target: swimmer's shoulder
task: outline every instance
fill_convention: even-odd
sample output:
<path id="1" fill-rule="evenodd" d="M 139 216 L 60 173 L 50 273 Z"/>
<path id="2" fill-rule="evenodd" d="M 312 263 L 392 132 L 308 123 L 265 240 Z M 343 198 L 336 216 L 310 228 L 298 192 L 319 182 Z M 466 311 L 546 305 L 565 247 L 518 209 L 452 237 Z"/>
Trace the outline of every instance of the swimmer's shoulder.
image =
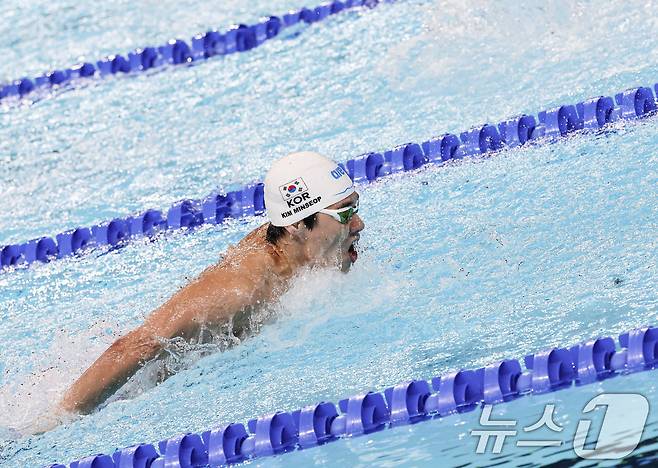
<path id="1" fill-rule="evenodd" d="M 255 247 L 261 246 L 266 243 L 269 244 L 266 239 L 267 230 L 270 223 L 266 223 L 258 227 L 253 230 L 248 234 L 238 243 L 238 247 L 242 246 L 246 248 Z"/>
<path id="2" fill-rule="evenodd" d="M 246 268 L 252 272 L 268 271 L 277 266 L 277 264 L 281 263 L 282 257 L 280 250 L 270 243 L 266 237 L 267 230 L 269 223 L 266 223 L 253 230 L 235 245 L 229 247 L 225 253 L 221 255 L 216 268 L 235 270 L 243 270 Z"/>
<path id="3" fill-rule="evenodd" d="M 245 253 L 245 260 L 253 267 L 260 267 L 269 273 L 273 273 L 279 276 L 286 276 L 291 272 L 287 271 L 290 269 L 287 258 L 281 249 L 267 240 L 267 232 L 269 223 L 265 223 L 252 231 L 235 247 Z"/>

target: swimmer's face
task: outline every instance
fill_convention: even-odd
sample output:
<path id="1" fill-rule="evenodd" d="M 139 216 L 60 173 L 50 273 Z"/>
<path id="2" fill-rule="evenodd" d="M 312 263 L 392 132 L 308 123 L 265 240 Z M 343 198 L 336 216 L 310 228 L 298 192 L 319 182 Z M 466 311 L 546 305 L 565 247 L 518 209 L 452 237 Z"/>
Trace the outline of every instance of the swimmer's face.
<path id="1" fill-rule="evenodd" d="M 316 265 L 325 266 L 337 265 L 342 271 L 347 272 L 358 256 L 355 244 L 359 239 L 360 233 L 365 226 L 358 214 L 354 214 L 346 224 L 342 224 L 331 216 L 323 213 L 318 213 L 316 225 L 306 233 L 307 251 Z M 326 209 L 337 210 L 356 206 L 359 197 L 358 193 L 353 194 L 330 206 Z"/>

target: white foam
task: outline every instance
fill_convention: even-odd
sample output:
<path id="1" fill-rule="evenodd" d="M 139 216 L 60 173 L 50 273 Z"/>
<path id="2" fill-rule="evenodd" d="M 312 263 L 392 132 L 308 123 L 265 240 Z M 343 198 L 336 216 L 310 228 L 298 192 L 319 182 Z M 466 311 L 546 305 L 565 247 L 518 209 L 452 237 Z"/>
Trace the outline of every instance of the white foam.
<path id="1" fill-rule="evenodd" d="M 367 251 L 359 250 L 359 261 L 353 265 L 350 272 L 346 274 L 333 269 L 304 270 L 297 276 L 289 290 L 283 295 L 274 307 L 275 315 L 281 320 L 276 325 L 263 330 L 264 337 L 273 350 L 298 346 L 310 340 L 314 330 L 336 317 L 345 317 L 366 313 L 366 308 L 354 307 L 354 303 L 347 298 L 357 297 L 366 293 L 371 300 L 367 310 L 379 307 L 395 297 L 400 286 L 389 276 L 383 274 Z M 364 292 L 364 285 L 370 290 L 373 294 Z"/>
<path id="2" fill-rule="evenodd" d="M 0 427 L 5 432 L 23 435 L 38 433 L 52 428 L 68 416 L 55 410 L 57 405 L 66 390 L 74 381 L 111 343 L 117 333 L 114 327 L 112 333 L 108 334 L 108 323 L 102 320 L 80 334 L 70 335 L 60 331 L 55 332 L 52 342 L 44 352 L 31 355 L 32 367 L 37 370 L 8 382 L 0 388 Z"/>

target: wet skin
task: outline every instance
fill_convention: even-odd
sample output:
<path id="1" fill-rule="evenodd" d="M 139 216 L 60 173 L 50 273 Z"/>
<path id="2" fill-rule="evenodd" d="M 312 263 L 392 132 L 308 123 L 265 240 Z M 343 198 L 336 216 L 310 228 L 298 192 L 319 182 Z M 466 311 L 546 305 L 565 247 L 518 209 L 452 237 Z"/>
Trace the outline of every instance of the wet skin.
<path id="1" fill-rule="evenodd" d="M 166 341 L 179 336 L 189 341 L 198 336 L 201 328 L 217 329 L 237 315 L 241 320 L 254 309 L 274 301 L 289 287 L 291 278 L 302 268 L 337 267 L 346 273 L 358 257 L 355 246 L 365 225 L 358 214 L 354 214 L 348 223 L 342 224 L 329 215 L 317 213 L 315 226 L 310 230 L 301 222 L 285 227 L 287 233 L 274 246 L 265 239 L 268 223 L 249 233 L 236 247 L 230 247 L 220 262 L 208 268 L 196 279 L 177 292 L 164 304 L 149 315 L 143 324 L 115 341 L 82 375 L 67 391 L 59 405 L 59 409 L 68 412 L 86 413 L 91 411 L 124 384 L 140 367 L 160 354 Z M 358 194 L 353 194 L 327 208 L 338 209 L 357 204 Z"/>

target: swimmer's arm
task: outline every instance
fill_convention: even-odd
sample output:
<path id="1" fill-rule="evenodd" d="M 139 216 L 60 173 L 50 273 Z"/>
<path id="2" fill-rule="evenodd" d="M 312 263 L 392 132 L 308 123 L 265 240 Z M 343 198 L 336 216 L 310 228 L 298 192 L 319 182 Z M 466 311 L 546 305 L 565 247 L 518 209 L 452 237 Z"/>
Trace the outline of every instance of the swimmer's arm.
<path id="1" fill-rule="evenodd" d="M 143 364 L 157 355 L 162 348 L 160 343 L 155 338 L 145 327 L 141 326 L 116 340 L 82 375 L 68 390 L 60 403 L 60 408 L 68 412 L 89 413 L 125 383 Z"/>
<path id="2" fill-rule="evenodd" d="M 209 268 L 195 281 L 179 291 L 166 303 L 150 314 L 144 324 L 115 341 L 83 374 L 68 390 L 60 404 L 61 409 L 71 412 L 88 413 L 119 389 L 144 364 L 158 355 L 163 348 L 162 338 L 182 337 L 188 339 L 196 334 L 202 322 L 226 319 L 258 300 L 255 285 L 224 269 Z"/>

